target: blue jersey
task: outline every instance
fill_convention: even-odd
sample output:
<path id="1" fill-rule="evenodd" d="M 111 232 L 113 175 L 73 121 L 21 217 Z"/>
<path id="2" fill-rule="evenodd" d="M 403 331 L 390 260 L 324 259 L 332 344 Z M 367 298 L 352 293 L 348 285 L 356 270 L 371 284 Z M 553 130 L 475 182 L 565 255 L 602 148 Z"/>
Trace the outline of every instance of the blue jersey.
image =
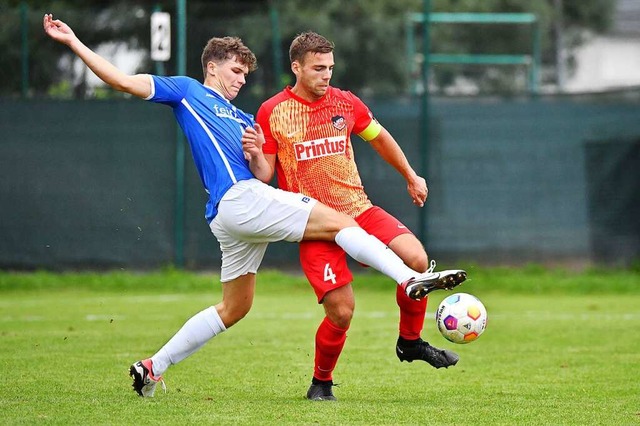
<path id="1" fill-rule="evenodd" d="M 210 223 L 217 214 L 217 206 L 221 198 L 234 183 L 254 177 L 244 156 L 241 140 L 244 129 L 248 126 L 254 127 L 253 116 L 238 109 L 218 93 L 189 77 L 167 77 L 151 76 L 152 92 L 147 100 L 172 106 L 174 114 L 188 141 L 196 167 L 205 189 L 209 196 L 205 212 L 205 219 Z"/>

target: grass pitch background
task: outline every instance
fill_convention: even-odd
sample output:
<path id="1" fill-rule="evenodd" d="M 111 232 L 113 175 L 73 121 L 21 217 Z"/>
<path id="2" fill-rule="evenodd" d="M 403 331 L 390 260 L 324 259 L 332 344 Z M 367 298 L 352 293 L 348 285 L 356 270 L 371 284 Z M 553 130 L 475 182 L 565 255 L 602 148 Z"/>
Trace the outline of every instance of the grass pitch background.
<path id="1" fill-rule="evenodd" d="M 255 304 L 249 316 L 164 375 L 169 393 L 157 392 L 155 399 L 141 399 L 131 390 L 127 367 L 134 361 L 151 355 L 194 313 L 220 300 L 218 276 L 170 271 L 147 274 L 121 273 L 96 274 L 0 273 L 0 411 L 2 424 L 439 424 L 446 425 L 514 424 L 640 425 L 640 272 L 595 270 L 580 273 L 532 266 L 520 269 L 488 269 L 469 266 L 470 279 L 459 290 L 477 295 L 488 309 L 488 329 L 479 340 L 465 346 L 449 343 L 437 333 L 432 315 L 447 292 L 436 292 L 430 298 L 424 336 L 433 345 L 458 351 L 462 359 L 454 368 L 437 370 L 424 363 L 400 363 L 394 354 L 398 315 L 392 282 L 374 272 L 355 276 L 356 312 L 342 357 L 335 372 L 337 403 L 313 403 L 303 398 L 311 379 L 314 334 L 323 312 L 303 277 L 267 271 L 260 274 Z"/>

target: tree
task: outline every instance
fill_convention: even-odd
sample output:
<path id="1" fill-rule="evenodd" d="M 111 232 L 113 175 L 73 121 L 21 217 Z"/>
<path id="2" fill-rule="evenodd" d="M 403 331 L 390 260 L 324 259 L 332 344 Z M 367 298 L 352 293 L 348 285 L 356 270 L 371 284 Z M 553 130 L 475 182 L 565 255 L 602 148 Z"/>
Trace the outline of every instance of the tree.
<path id="1" fill-rule="evenodd" d="M 335 55 L 336 61 L 333 83 L 365 96 L 370 94 L 395 96 L 407 93 L 411 77 L 410 70 L 415 58 L 407 58 L 406 45 L 407 13 L 422 12 L 423 0 L 326 0 L 322 2 L 299 0 L 187 0 L 187 75 L 201 79 L 200 52 L 210 36 L 233 35 L 240 36 L 258 57 L 259 68 L 250 78 L 248 88 L 241 96 L 263 99 L 281 89 L 282 85 L 292 81 L 288 57 L 289 44 L 296 34 L 308 30 L 319 32 L 336 43 Z M 126 46 L 130 50 L 139 49 L 143 55 L 136 68 L 137 72 L 155 72 L 148 57 L 149 35 L 149 15 L 156 5 L 171 13 L 175 24 L 175 0 L 160 0 L 153 2 L 138 0 L 99 1 L 95 0 L 67 0 L 50 2 L 50 10 L 43 10 L 32 6 L 29 15 L 29 84 L 33 95 L 55 92 L 75 97 L 96 96 L 87 86 L 83 67 L 74 67 L 72 56 L 65 47 L 46 40 L 41 27 L 42 14 L 51 12 L 65 19 L 89 46 L 96 48 L 107 43 Z M 521 53 L 529 51 L 531 35 L 527 28 L 511 25 L 444 25 L 432 25 L 431 51 L 451 53 Z M 553 68 L 555 61 L 552 25 L 556 17 L 552 0 L 431 0 L 432 12 L 534 12 L 539 18 L 542 31 L 543 64 Z M 0 18 L 5 24 L 0 29 L 0 96 L 20 95 L 20 75 L 21 52 L 19 8 L 20 0 L 0 4 Z M 607 0 L 563 0 L 563 16 L 570 49 L 584 42 L 584 31 L 602 32 L 609 27 L 615 3 Z M 517 78 L 523 71 L 513 67 L 483 67 L 437 66 L 434 74 L 436 86 L 441 89 L 451 85 L 460 77 L 468 79 L 485 91 L 521 91 L 523 83 Z M 279 55 L 274 54 L 272 40 L 274 29 L 269 18 L 270 7 L 277 11 L 281 41 Z M 166 74 L 176 73 L 175 56 L 166 65 Z M 273 61 L 279 56 L 282 62 L 277 68 Z M 283 70 L 283 76 L 273 75 L 278 68 Z M 175 47 L 175 29 L 172 42 Z"/>
<path id="2" fill-rule="evenodd" d="M 130 51 L 149 45 L 149 28 L 146 2 L 141 0 L 108 2 L 104 1 L 68 0 L 49 3 L 46 9 L 28 3 L 27 26 L 29 61 L 29 87 L 31 96 L 44 95 L 51 91 L 57 92 L 59 97 L 85 97 L 87 93 L 87 79 L 82 77 L 88 72 L 85 67 L 74 67 L 75 59 L 66 47 L 52 42 L 46 36 L 42 28 L 42 18 L 45 13 L 53 13 L 72 25 L 75 31 L 87 45 L 94 48 L 105 43 L 125 44 Z M 0 47 L 4 53 L 0 57 L 0 96 L 19 95 L 21 86 L 21 58 L 22 50 L 20 8 L 22 2 L 15 1 L 0 7 L 0 19 L 7 24 L 0 27 Z M 65 86 L 69 90 L 61 90 Z"/>
<path id="3" fill-rule="evenodd" d="M 407 58 L 406 45 L 407 13 L 422 12 L 423 1 L 419 0 L 326 0 L 320 8 L 318 3 L 298 0 L 273 0 L 272 5 L 278 9 L 281 18 L 282 50 L 287 53 L 290 40 L 298 33 L 310 29 L 318 32 L 336 42 L 336 65 L 333 81 L 336 85 L 347 87 L 360 94 L 395 95 L 406 93 L 411 79 L 419 77 L 419 73 L 411 74 L 414 58 Z M 532 28 L 519 25 L 465 25 L 432 25 L 431 52 L 520 54 L 531 52 Z M 523 0 L 432 0 L 432 12 L 532 13 L 538 16 L 542 35 L 543 64 L 550 68 L 555 66 L 553 23 L 557 17 L 552 0 L 537 1 Z M 479 67 L 439 66 L 435 74 L 436 86 L 442 88 L 452 84 L 460 75 L 476 83 L 484 91 L 521 91 L 526 85 L 525 69 L 515 67 Z M 610 26 L 614 3 L 606 0 L 564 0 L 562 13 L 568 34 L 572 34 L 568 47 L 573 50 L 585 40 L 579 36 L 586 30 L 602 32 Z M 252 47 L 257 50 L 262 64 L 270 68 L 273 55 L 268 54 L 270 34 L 266 34 L 267 21 L 257 22 L 255 16 L 247 16 L 244 21 L 245 34 Z M 283 69 L 289 70 L 286 54 Z M 547 79 L 555 77 L 549 72 Z"/>

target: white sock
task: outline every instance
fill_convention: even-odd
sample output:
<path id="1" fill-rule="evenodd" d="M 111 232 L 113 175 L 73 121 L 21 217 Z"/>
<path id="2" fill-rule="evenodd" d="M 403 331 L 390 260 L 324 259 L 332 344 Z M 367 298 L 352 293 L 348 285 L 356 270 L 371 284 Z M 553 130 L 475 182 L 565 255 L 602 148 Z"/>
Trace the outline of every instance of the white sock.
<path id="1" fill-rule="evenodd" d="M 197 351 L 206 343 L 215 336 L 227 330 L 215 308 L 212 306 L 191 317 L 173 337 L 151 358 L 153 365 L 153 376 L 161 376 L 168 368 L 168 367 L 181 361 Z"/>
<path id="2" fill-rule="evenodd" d="M 357 261 L 370 266 L 390 277 L 394 279 L 397 283 L 401 283 L 413 277 L 419 275 L 419 273 L 406 266 L 402 260 L 390 249 L 375 237 L 369 234 L 360 227 L 347 227 L 338 232 L 335 239 L 336 243 L 348 254 Z"/>

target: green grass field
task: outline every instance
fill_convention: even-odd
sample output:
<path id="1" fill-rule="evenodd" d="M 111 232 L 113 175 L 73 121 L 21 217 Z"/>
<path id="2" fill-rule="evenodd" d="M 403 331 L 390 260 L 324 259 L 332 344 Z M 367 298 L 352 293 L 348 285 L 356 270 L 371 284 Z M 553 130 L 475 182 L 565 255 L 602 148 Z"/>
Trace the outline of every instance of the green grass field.
<path id="1" fill-rule="evenodd" d="M 131 390 L 128 368 L 133 361 L 152 355 L 192 314 L 219 300 L 220 292 L 217 276 L 169 271 L 154 273 L 61 274 L 39 273 L 22 274 L 0 273 L 0 424 L 115 424 L 307 424 L 560 425 L 640 425 L 640 272 L 587 271 L 579 273 L 531 266 L 523 269 L 488 269 L 469 266 L 470 280 L 459 289 L 479 296 L 490 314 L 487 330 L 477 342 L 459 346 L 445 341 L 434 327 L 433 313 L 446 292 L 431 295 L 424 336 L 430 343 L 456 351 L 462 358 L 456 367 L 439 371 L 423 363 L 399 363 L 394 352 L 398 317 L 392 282 L 374 273 L 355 276 L 356 312 L 341 359 L 335 373 L 337 403 L 311 402 L 303 398 L 311 379 L 314 333 L 323 313 L 303 277 L 268 271 L 261 273 L 254 307 L 249 316 L 164 375 L 169 393 L 157 392 L 154 399 L 141 399 Z"/>

